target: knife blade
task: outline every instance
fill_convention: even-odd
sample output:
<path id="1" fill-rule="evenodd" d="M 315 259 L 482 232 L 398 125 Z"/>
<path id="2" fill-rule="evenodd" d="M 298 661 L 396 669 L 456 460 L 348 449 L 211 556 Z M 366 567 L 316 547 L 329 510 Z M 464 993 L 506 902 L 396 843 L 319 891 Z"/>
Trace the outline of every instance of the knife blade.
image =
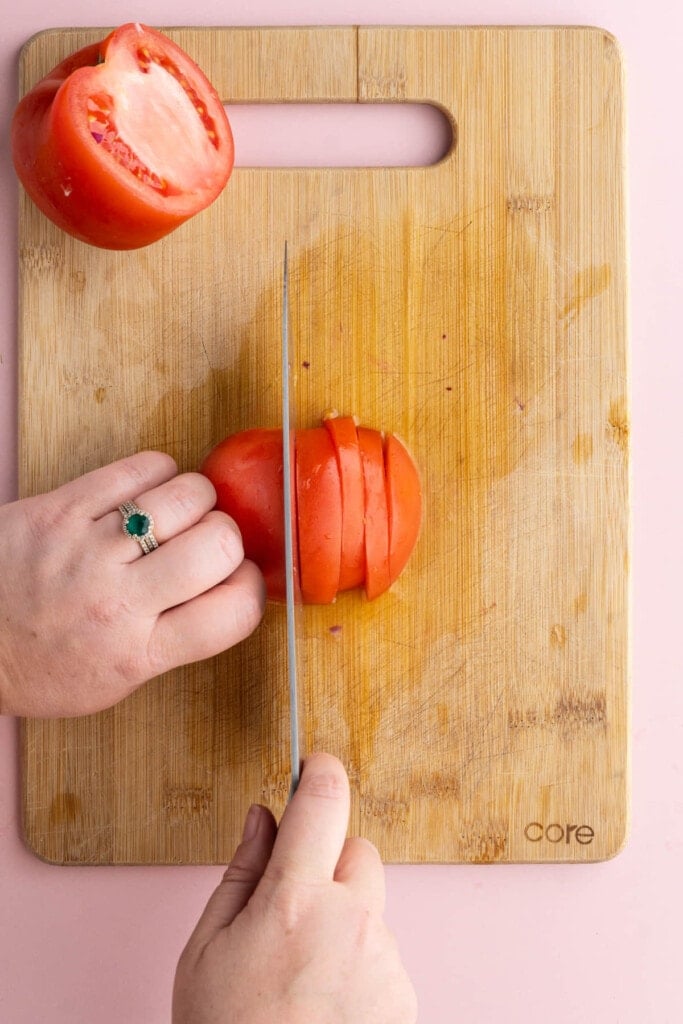
<path id="1" fill-rule="evenodd" d="M 289 344 L 289 291 L 288 248 L 285 240 L 282 291 L 282 314 L 281 337 L 283 471 L 284 519 L 284 542 L 286 595 L 287 667 L 289 689 L 291 784 L 289 795 L 290 800 L 298 786 L 300 773 L 299 708 L 297 677 L 296 639 L 295 567 L 294 560 L 296 523 L 293 513 L 294 488 L 293 484 L 294 468 L 294 440 L 293 417 L 291 411 L 292 392 L 290 387 L 291 371 Z"/>

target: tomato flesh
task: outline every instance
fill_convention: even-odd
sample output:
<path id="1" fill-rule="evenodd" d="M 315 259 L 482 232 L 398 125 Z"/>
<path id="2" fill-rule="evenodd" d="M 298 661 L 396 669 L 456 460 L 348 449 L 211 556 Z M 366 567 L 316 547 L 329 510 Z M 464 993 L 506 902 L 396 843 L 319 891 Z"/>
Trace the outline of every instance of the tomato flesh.
<path id="1" fill-rule="evenodd" d="M 342 534 L 342 511 L 340 478 L 334 447 L 328 432 L 324 427 L 295 431 L 296 493 L 301 594 L 304 602 L 319 604 L 332 603 L 339 589 Z"/>
<path id="2" fill-rule="evenodd" d="M 382 435 L 378 431 L 362 427 L 357 429 L 363 474 L 365 498 L 365 588 L 367 596 L 371 600 L 383 593 L 390 586 L 389 557 L 389 539 L 388 510 L 385 477 Z"/>
<path id="3" fill-rule="evenodd" d="M 362 586 L 365 578 L 365 548 L 364 544 L 365 522 L 365 499 L 360 450 L 356 425 L 352 417 L 334 417 L 325 418 L 324 425 L 331 437 L 335 450 L 340 477 L 342 510 L 341 562 L 339 588 L 342 591 Z"/>
<path id="4" fill-rule="evenodd" d="M 420 530 L 422 511 L 422 495 L 420 478 L 416 465 L 402 442 L 394 434 L 385 439 L 384 451 L 389 527 L 389 569 L 390 585 L 394 582 L 404 569 L 416 543 Z"/>
<path id="5" fill-rule="evenodd" d="M 16 172 L 33 201 L 61 228 L 88 243 L 114 249 L 130 249 L 155 241 L 210 204 L 221 193 L 232 171 L 234 152 L 231 131 L 220 98 L 194 61 L 170 40 L 152 29 L 133 24 L 120 27 L 97 46 L 89 46 L 66 59 L 20 101 L 12 123 L 12 148 Z"/>

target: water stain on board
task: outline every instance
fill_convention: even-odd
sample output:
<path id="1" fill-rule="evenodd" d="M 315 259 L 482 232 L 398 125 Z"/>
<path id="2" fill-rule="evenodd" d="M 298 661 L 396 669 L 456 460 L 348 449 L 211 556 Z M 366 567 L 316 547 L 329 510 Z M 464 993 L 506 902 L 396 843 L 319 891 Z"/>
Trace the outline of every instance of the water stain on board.
<path id="1" fill-rule="evenodd" d="M 624 452 L 628 451 L 630 429 L 629 425 L 627 401 L 622 395 L 612 401 L 609 409 L 607 425 L 608 435 L 613 442 Z"/>
<path id="2" fill-rule="evenodd" d="M 56 827 L 74 824 L 82 812 L 82 801 L 80 797 L 74 793 L 66 791 L 57 793 L 51 803 L 49 813 L 49 823 L 51 827 Z"/>
<path id="3" fill-rule="evenodd" d="M 609 262 L 595 266 L 591 266 L 575 274 L 570 291 L 570 296 L 560 315 L 562 320 L 576 317 L 588 302 L 607 290 L 611 282 L 612 272 Z"/>

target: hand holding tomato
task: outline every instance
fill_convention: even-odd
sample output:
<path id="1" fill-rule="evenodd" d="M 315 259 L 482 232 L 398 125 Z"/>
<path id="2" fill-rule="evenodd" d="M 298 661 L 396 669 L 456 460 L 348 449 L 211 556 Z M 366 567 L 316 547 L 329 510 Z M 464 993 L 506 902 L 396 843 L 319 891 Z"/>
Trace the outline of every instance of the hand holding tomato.
<path id="1" fill-rule="evenodd" d="M 198 473 L 178 474 L 173 459 L 159 452 L 144 452 L 92 472 L 50 493 L 0 506 L 0 713 L 25 716 L 62 717 L 92 713 L 113 705 L 149 679 L 176 666 L 215 655 L 247 636 L 259 623 L 265 603 L 265 588 L 257 567 L 244 559 L 240 534 L 231 518 L 213 508 L 216 494 L 208 479 Z M 124 535 L 118 504 L 131 499 L 153 517 L 159 548 L 144 556 L 138 543 Z"/>
<path id="2" fill-rule="evenodd" d="M 297 791 L 285 811 L 279 829 L 268 809 L 254 805 L 247 818 L 243 840 L 183 952 L 177 969 L 173 1002 L 173 1024 L 368 1024 L 414 1024 L 417 1017 L 416 997 L 397 950 L 395 941 L 384 922 L 384 873 L 377 850 L 366 840 L 346 837 L 349 815 L 349 783 L 341 764 L 331 756 L 318 754 L 306 759 Z"/>
<path id="3" fill-rule="evenodd" d="M 370 600 L 385 592 L 403 571 L 417 540 L 421 524 L 422 498 L 419 472 L 404 444 L 394 435 L 383 436 L 379 431 L 357 426 L 352 417 L 325 417 L 323 427 L 295 431 L 295 478 L 297 534 L 296 570 L 304 603 L 330 604 L 339 592 L 363 586 Z M 282 431 L 278 429 L 251 429 L 229 436 L 211 451 L 200 468 L 217 489 L 217 507 L 234 518 L 242 534 L 246 556 L 254 560 L 263 572 L 270 599 L 285 599 Z"/>
<path id="4" fill-rule="evenodd" d="M 219 96 L 196 63 L 167 37 L 141 24 L 125 24 L 100 43 L 89 46 L 68 57 L 19 102 L 12 124 L 12 149 L 16 173 L 35 204 L 63 230 L 92 245 L 114 249 L 132 249 L 154 242 L 212 203 L 224 188 L 232 171 L 234 151 L 230 127 Z"/>

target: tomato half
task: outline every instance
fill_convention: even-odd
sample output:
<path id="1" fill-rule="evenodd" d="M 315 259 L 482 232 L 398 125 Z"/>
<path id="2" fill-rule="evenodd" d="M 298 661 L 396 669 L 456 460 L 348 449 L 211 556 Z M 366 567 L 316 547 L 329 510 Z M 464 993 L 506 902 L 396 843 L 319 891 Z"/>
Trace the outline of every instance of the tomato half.
<path id="1" fill-rule="evenodd" d="M 85 47 L 62 62 L 20 101 L 12 121 L 12 149 L 16 173 L 35 204 L 63 230 L 88 243 L 110 249 L 134 249 L 157 240 L 212 203 L 226 185 L 233 167 L 234 151 L 231 131 L 220 97 L 196 63 L 166 36 L 140 24 L 125 24 L 100 43 Z"/>
<path id="2" fill-rule="evenodd" d="M 370 600 L 384 592 L 403 570 L 419 534 L 422 499 L 419 472 L 403 444 L 391 435 L 386 438 L 377 430 L 358 427 L 350 416 L 325 420 L 323 427 L 294 431 L 295 509 L 298 542 L 295 546 L 295 590 L 305 603 L 323 604 L 332 602 L 340 590 L 363 586 Z M 282 431 L 259 429 L 242 431 L 224 440 L 208 456 L 200 468 L 217 488 L 217 506 L 232 516 L 242 531 L 245 554 L 261 566 L 271 600 L 285 599 Z"/>

